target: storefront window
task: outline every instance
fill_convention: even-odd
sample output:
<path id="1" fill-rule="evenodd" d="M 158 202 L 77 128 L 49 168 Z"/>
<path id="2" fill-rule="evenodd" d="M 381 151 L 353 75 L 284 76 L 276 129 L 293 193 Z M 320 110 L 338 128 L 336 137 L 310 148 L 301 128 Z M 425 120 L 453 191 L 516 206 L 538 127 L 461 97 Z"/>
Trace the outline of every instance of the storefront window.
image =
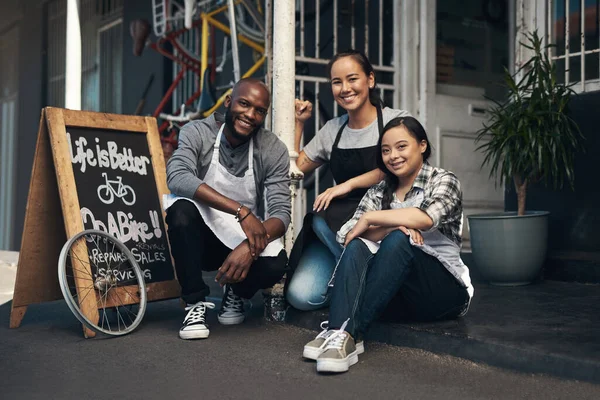
<path id="1" fill-rule="evenodd" d="M 600 76 L 599 49 L 599 0 L 554 0 L 548 2 L 548 9 L 550 13 L 550 41 L 557 46 L 551 51 L 551 57 L 556 63 L 559 82 L 567 83 L 598 81 Z M 585 85 L 577 85 L 576 89 L 586 90 Z"/>

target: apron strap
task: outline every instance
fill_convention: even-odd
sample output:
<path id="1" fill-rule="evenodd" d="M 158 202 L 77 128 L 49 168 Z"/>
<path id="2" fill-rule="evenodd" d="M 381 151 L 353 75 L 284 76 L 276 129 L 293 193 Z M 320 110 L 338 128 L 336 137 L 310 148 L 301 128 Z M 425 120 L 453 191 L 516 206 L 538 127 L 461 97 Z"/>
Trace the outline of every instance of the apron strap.
<path id="1" fill-rule="evenodd" d="M 384 128 L 382 110 L 380 105 L 379 105 L 376 106 L 377 112 L 378 124 L 379 136 L 381 137 L 383 134 L 383 130 Z"/>
<path id="2" fill-rule="evenodd" d="M 219 155 L 220 143 L 225 125 L 223 122 L 218 132 L 214 146 L 213 151 L 211 162 L 214 163 L 218 163 L 219 159 Z"/>
<path id="3" fill-rule="evenodd" d="M 343 131 L 346 126 L 347 126 L 348 122 L 347 120 L 340 128 L 336 136 L 336 138 L 332 147 L 332 149 L 337 147 Z"/>
<path id="4" fill-rule="evenodd" d="M 220 142 L 222 138 L 222 134 L 225 126 L 224 122 L 221 126 L 217 135 L 213 150 L 213 153 L 211 161 L 214 163 L 219 161 Z M 249 142 L 248 161 L 248 170 L 245 174 L 253 173 L 253 138 L 251 137 Z"/>
<path id="5" fill-rule="evenodd" d="M 249 142 L 248 161 L 248 169 L 247 173 L 253 173 L 253 138 L 251 137 Z"/>
<path id="6" fill-rule="evenodd" d="M 383 120 L 382 110 L 380 105 L 376 105 L 378 128 L 380 138 L 383 134 L 384 125 Z M 337 148 L 343 131 L 344 129 L 348 124 L 348 119 L 341 127 L 338 132 L 332 148 Z"/>

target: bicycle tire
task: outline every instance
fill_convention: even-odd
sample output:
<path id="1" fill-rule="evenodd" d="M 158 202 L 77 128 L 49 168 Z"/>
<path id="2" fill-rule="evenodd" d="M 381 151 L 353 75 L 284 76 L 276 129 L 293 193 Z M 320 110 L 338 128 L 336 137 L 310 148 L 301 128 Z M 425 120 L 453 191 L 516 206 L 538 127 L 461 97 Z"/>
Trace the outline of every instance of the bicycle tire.
<path id="1" fill-rule="evenodd" d="M 112 204 L 114 201 L 114 194 L 110 189 L 109 185 L 107 184 L 105 185 L 100 185 L 97 189 L 97 193 L 99 200 L 100 200 L 105 204 Z M 105 189 L 108 197 L 104 197 L 101 193 L 104 191 L 100 189 Z"/>
<path id="2" fill-rule="evenodd" d="M 125 193 L 122 197 L 121 199 L 125 205 L 130 206 L 134 205 L 136 200 L 136 196 L 135 192 L 132 187 L 128 185 L 124 185 L 124 189 Z M 131 201 L 126 201 L 126 197 L 130 192 L 132 197 Z"/>
<path id="3" fill-rule="evenodd" d="M 61 291 L 70 310 L 83 325 L 97 333 L 101 333 L 112 336 L 120 336 L 130 333 L 138 327 L 145 313 L 147 302 L 146 287 L 142 271 L 132 254 L 124 244 L 108 233 L 99 230 L 89 229 L 78 233 L 68 240 L 63 247 L 60 254 L 58 264 L 58 275 Z M 111 255 L 115 253 L 115 247 L 126 256 L 124 260 L 113 269 L 127 263 L 131 266 L 137 285 L 137 289 L 131 285 L 126 286 L 114 284 L 113 280 L 118 280 L 118 274 L 113 273 L 110 261 L 107 269 L 102 273 L 95 261 L 99 256 L 93 252 L 90 258 L 90 248 L 87 244 L 88 237 L 95 236 L 99 241 L 91 240 L 99 251 L 100 240 L 112 243 Z M 90 281 L 85 288 L 75 286 L 74 282 L 75 276 L 68 273 L 73 271 L 75 257 L 81 266 L 86 263 L 76 255 L 72 257 L 73 247 L 83 238 L 88 254 L 90 270 L 88 278 L 86 269 L 78 269 L 80 281 Z M 96 296 L 98 308 L 100 325 L 89 320 L 80 308 L 80 301 L 84 301 L 92 292 Z M 131 315 L 124 315 L 132 322 L 128 325 L 118 307 L 130 307 L 126 310 L 132 315 L 131 306 L 137 304 L 138 312 L 132 320 Z M 133 299 L 139 299 L 139 302 L 129 302 L 114 306 L 107 304 L 109 296 L 113 302 L 122 301 L 119 291 Z M 111 328 L 107 309 L 114 309 L 117 314 L 117 331 Z M 104 303 L 99 304 L 98 296 L 101 292 Z M 96 267 L 96 275 L 93 275 L 92 267 Z M 135 289 L 138 291 L 135 295 L 130 291 Z M 124 329 L 120 329 L 122 321 Z M 109 244 L 104 249 L 108 250 Z M 110 284 L 110 288 L 104 288 Z M 123 277 L 130 275 L 126 273 Z M 109 253 L 100 253 L 105 255 Z M 129 279 L 122 282 L 128 282 Z"/>

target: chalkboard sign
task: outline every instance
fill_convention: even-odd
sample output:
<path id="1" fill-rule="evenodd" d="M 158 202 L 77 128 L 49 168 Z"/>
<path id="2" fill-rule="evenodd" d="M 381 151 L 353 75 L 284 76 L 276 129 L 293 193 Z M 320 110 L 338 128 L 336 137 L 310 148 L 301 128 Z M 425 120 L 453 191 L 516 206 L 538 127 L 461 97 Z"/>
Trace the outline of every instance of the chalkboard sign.
<path id="1" fill-rule="evenodd" d="M 134 132 L 111 131 L 77 128 L 67 128 L 67 136 L 82 220 L 85 229 L 98 229 L 113 235 L 127 246 L 142 269 L 146 283 L 156 282 L 174 279 L 173 268 L 154 175 L 146 135 Z"/>
<path id="2" fill-rule="evenodd" d="M 108 232 L 120 240 L 130 249 L 144 273 L 148 301 L 179 297 L 180 288 L 175 276 L 160 199 L 167 193 L 165 164 L 155 118 L 77 111 L 47 107 L 42 112 L 34 159 L 10 319 L 10 327 L 15 328 L 20 325 L 29 304 L 62 299 L 62 294 L 58 283 L 57 264 L 60 252 L 67 239 L 86 229 L 94 228 Z M 86 299 L 79 307 L 85 315 L 97 315 L 96 300 Z M 94 332 L 84 328 L 85 337 L 94 336 Z M 131 298 L 131 303 L 139 301 L 134 294 Z"/>

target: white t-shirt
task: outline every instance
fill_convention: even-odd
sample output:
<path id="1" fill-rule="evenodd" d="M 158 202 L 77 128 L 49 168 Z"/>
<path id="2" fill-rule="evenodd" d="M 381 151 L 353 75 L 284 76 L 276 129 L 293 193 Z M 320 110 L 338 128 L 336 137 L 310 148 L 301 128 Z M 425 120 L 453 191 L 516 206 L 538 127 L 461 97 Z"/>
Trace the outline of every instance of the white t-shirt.
<path id="1" fill-rule="evenodd" d="M 306 155 L 311 161 L 324 163 L 329 162 L 334 142 L 338 132 L 342 125 L 348 121 L 348 115 L 346 114 L 328 121 L 315 136 L 303 149 Z M 338 144 L 338 148 L 347 149 L 355 149 L 375 146 L 379 138 L 378 122 L 376 118 L 371 124 L 364 128 L 358 129 L 352 129 L 346 126 Z M 393 109 L 386 107 L 382 109 L 383 123 L 384 127 L 391 119 L 398 117 L 410 116 L 410 113 L 404 110 Z"/>

